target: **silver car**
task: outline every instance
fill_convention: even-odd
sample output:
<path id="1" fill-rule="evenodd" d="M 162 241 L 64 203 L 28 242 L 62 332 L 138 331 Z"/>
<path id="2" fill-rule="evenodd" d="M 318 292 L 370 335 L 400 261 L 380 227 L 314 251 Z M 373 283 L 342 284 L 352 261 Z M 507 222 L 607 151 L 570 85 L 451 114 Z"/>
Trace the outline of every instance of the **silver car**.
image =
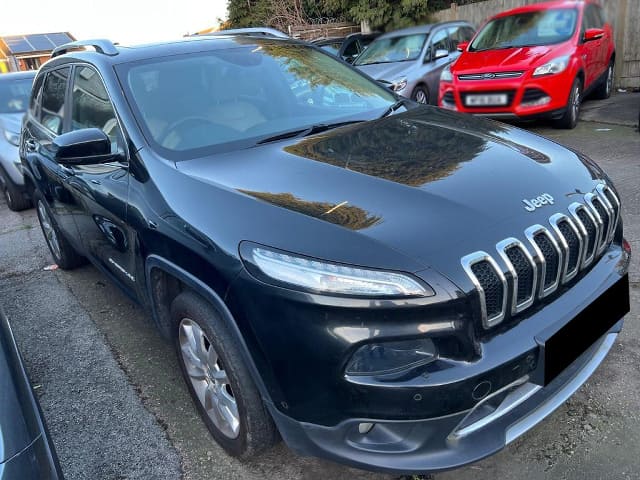
<path id="1" fill-rule="evenodd" d="M 18 211 L 31 207 L 31 202 L 26 191 L 18 150 L 22 120 L 27 109 L 33 81 L 36 71 L 24 72 L 0 74 L 0 187 L 5 197 L 8 206 L 11 210 Z"/>
<path id="2" fill-rule="evenodd" d="M 457 49 L 458 43 L 470 41 L 475 33 L 475 29 L 468 23 L 461 21 L 424 25 L 390 32 L 377 38 L 369 46 L 354 62 L 355 66 L 379 82 L 387 85 L 399 94 L 423 104 L 437 104 L 440 74 L 443 68 L 456 59 L 460 54 Z"/>

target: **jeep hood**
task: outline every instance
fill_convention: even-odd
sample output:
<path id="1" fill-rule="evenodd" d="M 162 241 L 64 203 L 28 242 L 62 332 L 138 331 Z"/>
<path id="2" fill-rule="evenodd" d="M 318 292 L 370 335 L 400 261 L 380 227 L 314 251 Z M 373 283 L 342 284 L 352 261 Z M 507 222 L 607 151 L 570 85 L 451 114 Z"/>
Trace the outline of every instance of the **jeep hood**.
<path id="1" fill-rule="evenodd" d="M 550 52 L 558 52 L 557 46 L 553 49 L 548 46 L 534 46 L 530 47 L 523 47 L 503 49 L 485 50 L 475 52 L 471 51 L 464 51 L 453 65 L 452 69 L 456 74 L 475 73 L 493 72 L 498 71 L 511 71 L 528 70 L 536 67 L 555 56 Z"/>
<path id="2" fill-rule="evenodd" d="M 547 224 L 550 214 L 566 210 L 568 205 L 594 189 L 601 172 L 592 162 L 580 160 L 576 154 L 550 141 L 510 126 L 429 107 L 422 107 L 381 119 L 340 128 L 305 138 L 281 141 L 236 152 L 179 162 L 176 168 L 200 181 L 214 184 L 282 211 L 282 221 L 271 228 L 288 229 L 285 215 L 303 216 L 314 222 L 324 222 L 372 239 L 425 265 L 444 270 L 451 259 L 480 249 L 490 249 L 498 241 L 510 236 L 521 236 L 524 229 L 536 223 Z M 523 200 L 536 198 L 543 194 L 553 197 L 553 202 L 529 212 Z"/>

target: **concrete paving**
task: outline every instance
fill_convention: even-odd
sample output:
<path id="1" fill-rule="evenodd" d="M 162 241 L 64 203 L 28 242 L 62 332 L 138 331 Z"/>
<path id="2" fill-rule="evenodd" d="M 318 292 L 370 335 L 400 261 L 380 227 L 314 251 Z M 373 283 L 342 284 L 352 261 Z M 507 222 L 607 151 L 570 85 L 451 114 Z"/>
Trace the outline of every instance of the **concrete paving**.
<path id="1" fill-rule="evenodd" d="M 353 470 L 321 460 L 298 457 L 281 444 L 250 463 L 242 463 L 225 455 L 210 437 L 196 414 L 178 369 L 172 346 L 162 341 L 153 328 L 147 314 L 116 289 L 104 276 L 88 265 L 73 272 L 43 270 L 50 262 L 34 210 L 14 214 L 0 201 L 0 298 L 11 320 L 30 375 L 40 399 L 67 479 L 267 479 L 389 479 L 394 477 Z M 587 384 L 551 417 L 497 455 L 457 471 L 435 475 L 436 480 L 495 479 L 640 479 L 640 468 L 637 457 L 640 450 L 640 370 L 640 196 L 640 136 L 633 125 L 626 122 L 640 102 L 640 94 L 617 95 L 604 102 L 586 102 L 582 122 L 572 131 L 554 130 L 543 124 L 526 127 L 588 154 L 605 168 L 619 189 L 623 201 L 626 235 L 636 252 L 631 267 L 632 311 L 612 352 Z"/>

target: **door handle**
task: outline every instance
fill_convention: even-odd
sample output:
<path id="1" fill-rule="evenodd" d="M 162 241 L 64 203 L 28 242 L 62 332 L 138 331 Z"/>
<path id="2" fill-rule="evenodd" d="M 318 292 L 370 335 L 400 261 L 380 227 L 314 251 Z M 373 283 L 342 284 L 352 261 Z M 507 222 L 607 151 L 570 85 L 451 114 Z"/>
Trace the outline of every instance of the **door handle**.
<path id="1" fill-rule="evenodd" d="M 27 151 L 32 152 L 36 151 L 37 147 L 37 144 L 35 140 L 31 139 L 27 139 L 26 141 L 25 139 L 25 146 L 27 150 Z"/>

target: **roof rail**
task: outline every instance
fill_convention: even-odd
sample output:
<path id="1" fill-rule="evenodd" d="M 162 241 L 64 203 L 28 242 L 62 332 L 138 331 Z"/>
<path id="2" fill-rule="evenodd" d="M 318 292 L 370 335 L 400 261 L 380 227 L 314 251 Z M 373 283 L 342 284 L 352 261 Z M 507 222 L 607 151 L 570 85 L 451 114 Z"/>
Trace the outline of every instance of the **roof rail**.
<path id="1" fill-rule="evenodd" d="M 109 39 L 94 39 L 90 40 L 80 40 L 64 44 L 55 48 L 51 54 L 51 58 L 67 53 L 70 50 L 88 46 L 94 48 L 96 52 L 110 56 L 115 56 L 119 53 L 115 45 Z"/>
<path id="2" fill-rule="evenodd" d="M 190 36 L 217 36 L 236 35 L 273 37 L 280 38 L 290 38 L 289 36 L 278 30 L 267 27 L 250 27 L 246 28 L 243 28 L 220 30 L 203 34 L 194 34 Z"/>

